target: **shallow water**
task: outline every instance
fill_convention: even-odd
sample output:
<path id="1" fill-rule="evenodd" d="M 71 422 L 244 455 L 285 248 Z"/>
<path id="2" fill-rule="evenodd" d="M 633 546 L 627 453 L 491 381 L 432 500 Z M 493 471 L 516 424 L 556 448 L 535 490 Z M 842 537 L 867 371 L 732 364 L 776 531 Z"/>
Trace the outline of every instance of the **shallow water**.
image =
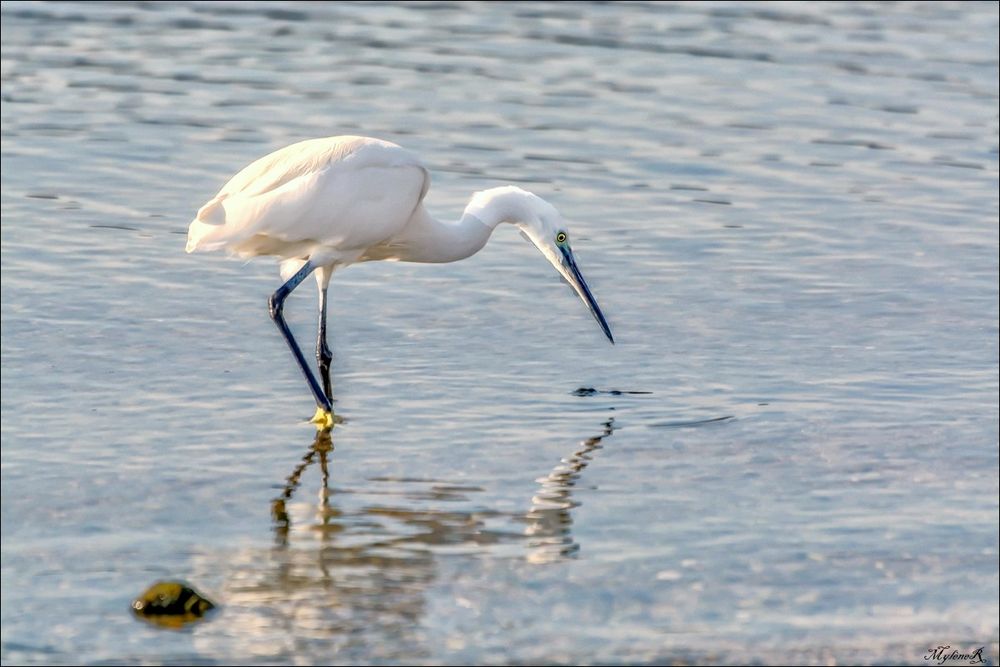
<path id="1" fill-rule="evenodd" d="M 216 3 L 2 4 L 2 656 L 4 663 L 355 663 L 860 662 L 921 663 L 932 645 L 978 648 L 998 662 L 998 10 L 996 4 L 454 4 L 421 5 Z M 310 395 L 266 313 L 266 297 L 279 282 L 273 261 L 242 262 L 183 253 L 187 221 L 230 175 L 256 157 L 298 139 L 357 132 L 398 141 L 422 155 L 435 175 L 428 205 L 442 217 L 457 216 L 471 191 L 511 181 L 547 197 L 571 220 L 579 262 L 616 332 L 614 348 L 545 262 L 510 229 L 501 229 L 479 255 L 451 266 L 372 263 L 338 273 L 330 290 L 337 410 L 346 418 L 328 442 L 313 439 Z M 151 583 L 164 578 L 187 580 L 222 606 L 216 615 L 177 633 L 132 619 L 128 602 Z M 291 298 L 285 313 L 308 350 L 313 336 L 315 295 L 309 285 Z"/>

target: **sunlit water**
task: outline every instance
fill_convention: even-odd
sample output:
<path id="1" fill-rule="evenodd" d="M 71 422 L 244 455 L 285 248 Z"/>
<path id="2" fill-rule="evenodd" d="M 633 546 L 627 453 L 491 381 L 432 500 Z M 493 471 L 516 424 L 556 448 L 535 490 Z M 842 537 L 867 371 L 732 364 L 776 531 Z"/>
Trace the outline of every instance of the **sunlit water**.
<path id="1" fill-rule="evenodd" d="M 996 663 L 998 624 L 998 4 L 424 4 L 416 6 L 236 3 L 3 3 L 2 14 L 2 656 L 5 663 L 512 662 L 839 661 L 921 663 L 930 646 L 980 647 Z M 266 296 L 279 284 L 275 264 L 183 253 L 187 221 L 230 175 L 254 158 L 298 139 L 357 132 L 400 142 L 424 157 L 435 177 L 428 205 L 442 217 L 456 217 L 472 191 L 511 181 L 544 195 L 570 219 L 579 261 L 616 332 L 614 348 L 541 256 L 508 227 L 474 258 L 452 265 L 370 264 L 338 273 L 330 291 L 337 411 L 348 419 L 324 442 L 303 422 L 313 411 L 310 395 L 266 312 Z M 221 605 L 214 617 L 176 633 L 140 623 L 129 614 L 129 601 L 156 579 L 185 579 Z M 285 309 L 305 348 L 312 348 L 316 292 L 308 283 Z"/>

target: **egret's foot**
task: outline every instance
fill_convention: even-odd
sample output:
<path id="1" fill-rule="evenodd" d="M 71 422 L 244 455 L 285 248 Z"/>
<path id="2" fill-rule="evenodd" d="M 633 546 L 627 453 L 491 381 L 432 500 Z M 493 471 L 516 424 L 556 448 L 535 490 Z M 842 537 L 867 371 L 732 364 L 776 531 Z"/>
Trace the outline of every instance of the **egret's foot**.
<path id="1" fill-rule="evenodd" d="M 318 431 L 323 431 L 332 429 L 334 425 L 343 421 L 339 416 L 318 406 L 314 415 L 308 422 L 315 424 Z"/>

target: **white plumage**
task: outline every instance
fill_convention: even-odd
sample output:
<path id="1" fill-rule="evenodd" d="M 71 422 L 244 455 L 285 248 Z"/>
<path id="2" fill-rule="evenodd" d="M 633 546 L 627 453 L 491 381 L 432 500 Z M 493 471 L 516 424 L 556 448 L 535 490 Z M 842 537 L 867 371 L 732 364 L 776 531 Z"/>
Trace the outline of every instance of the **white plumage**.
<path id="1" fill-rule="evenodd" d="M 414 154 L 391 142 L 359 136 L 339 136 L 298 142 L 260 158 L 235 175 L 212 199 L 200 208 L 189 228 L 186 252 L 224 250 L 243 257 L 273 255 L 280 258 L 282 278 L 287 281 L 271 298 L 271 311 L 312 388 L 321 411 L 330 411 L 329 354 L 325 341 L 326 288 L 335 269 L 360 261 L 387 260 L 422 262 L 451 262 L 470 256 L 483 247 L 495 227 L 502 222 L 515 223 L 577 291 L 612 342 L 611 331 L 576 266 L 563 220 L 554 207 L 535 195 L 512 185 L 476 193 L 458 221 L 450 224 L 433 219 L 422 204 L 431 182 L 426 168 Z M 314 269 L 319 283 L 321 316 L 317 354 L 325 383 L 321 391 L 281 316 L 284 298 Z"/>
<path id="2" fill-rule="evenodd" d="M 371 138 L 346 136 L 301 141 L 257 160 L 233 177 L 212 200 L 201 207 L 189 230 L 187 252 L 226 249 L 240 256 L 275 255 L 285 258 L 317 256 L 320 265 L 354 263 L 365 251 L 402 232 L 416 211 L 429 187 L 429 175 L 417 157 L 395 144 Z"/>

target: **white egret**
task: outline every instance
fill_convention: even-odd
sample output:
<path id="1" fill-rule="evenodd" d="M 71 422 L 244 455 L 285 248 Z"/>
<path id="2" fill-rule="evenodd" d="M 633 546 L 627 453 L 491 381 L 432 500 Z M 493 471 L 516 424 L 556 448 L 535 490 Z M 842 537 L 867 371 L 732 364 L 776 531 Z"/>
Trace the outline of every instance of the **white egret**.
<path id="1" fill-rule="evenodd" d="M 512 185 L 476 192 L 458 222 L 441 222 L 430 216 L 422 203 L 431 182 L 427 169 L 413 154 L 391 142 L 358 136 L 339 136 L 299 142 L 262 157 L 239 172 L 199 210 L 188 231 L 186 252 L 224 250 L 243 257 L 278 255 L 284 284 L 269 298 L 269 311 L 307 380 L 318 407 L 313 420 L 322 428 L 332 424 L 330 365 L 332 358 L 326 339 L 327 289 L 333 271 L 358 262 L 378 260 L 441 263 L 465 259 L 481 249 L 499 223 L 513 223 L 542 253 L 584 301 L 612 344 L 611 329 L 576 265 L 565 222 L 555 208 L 540 197 Z M 313 271 L 319 287 L 319 320 L 316 353 L 323 386 L 318 383 L 281 314 L 286 297 Z"/>

